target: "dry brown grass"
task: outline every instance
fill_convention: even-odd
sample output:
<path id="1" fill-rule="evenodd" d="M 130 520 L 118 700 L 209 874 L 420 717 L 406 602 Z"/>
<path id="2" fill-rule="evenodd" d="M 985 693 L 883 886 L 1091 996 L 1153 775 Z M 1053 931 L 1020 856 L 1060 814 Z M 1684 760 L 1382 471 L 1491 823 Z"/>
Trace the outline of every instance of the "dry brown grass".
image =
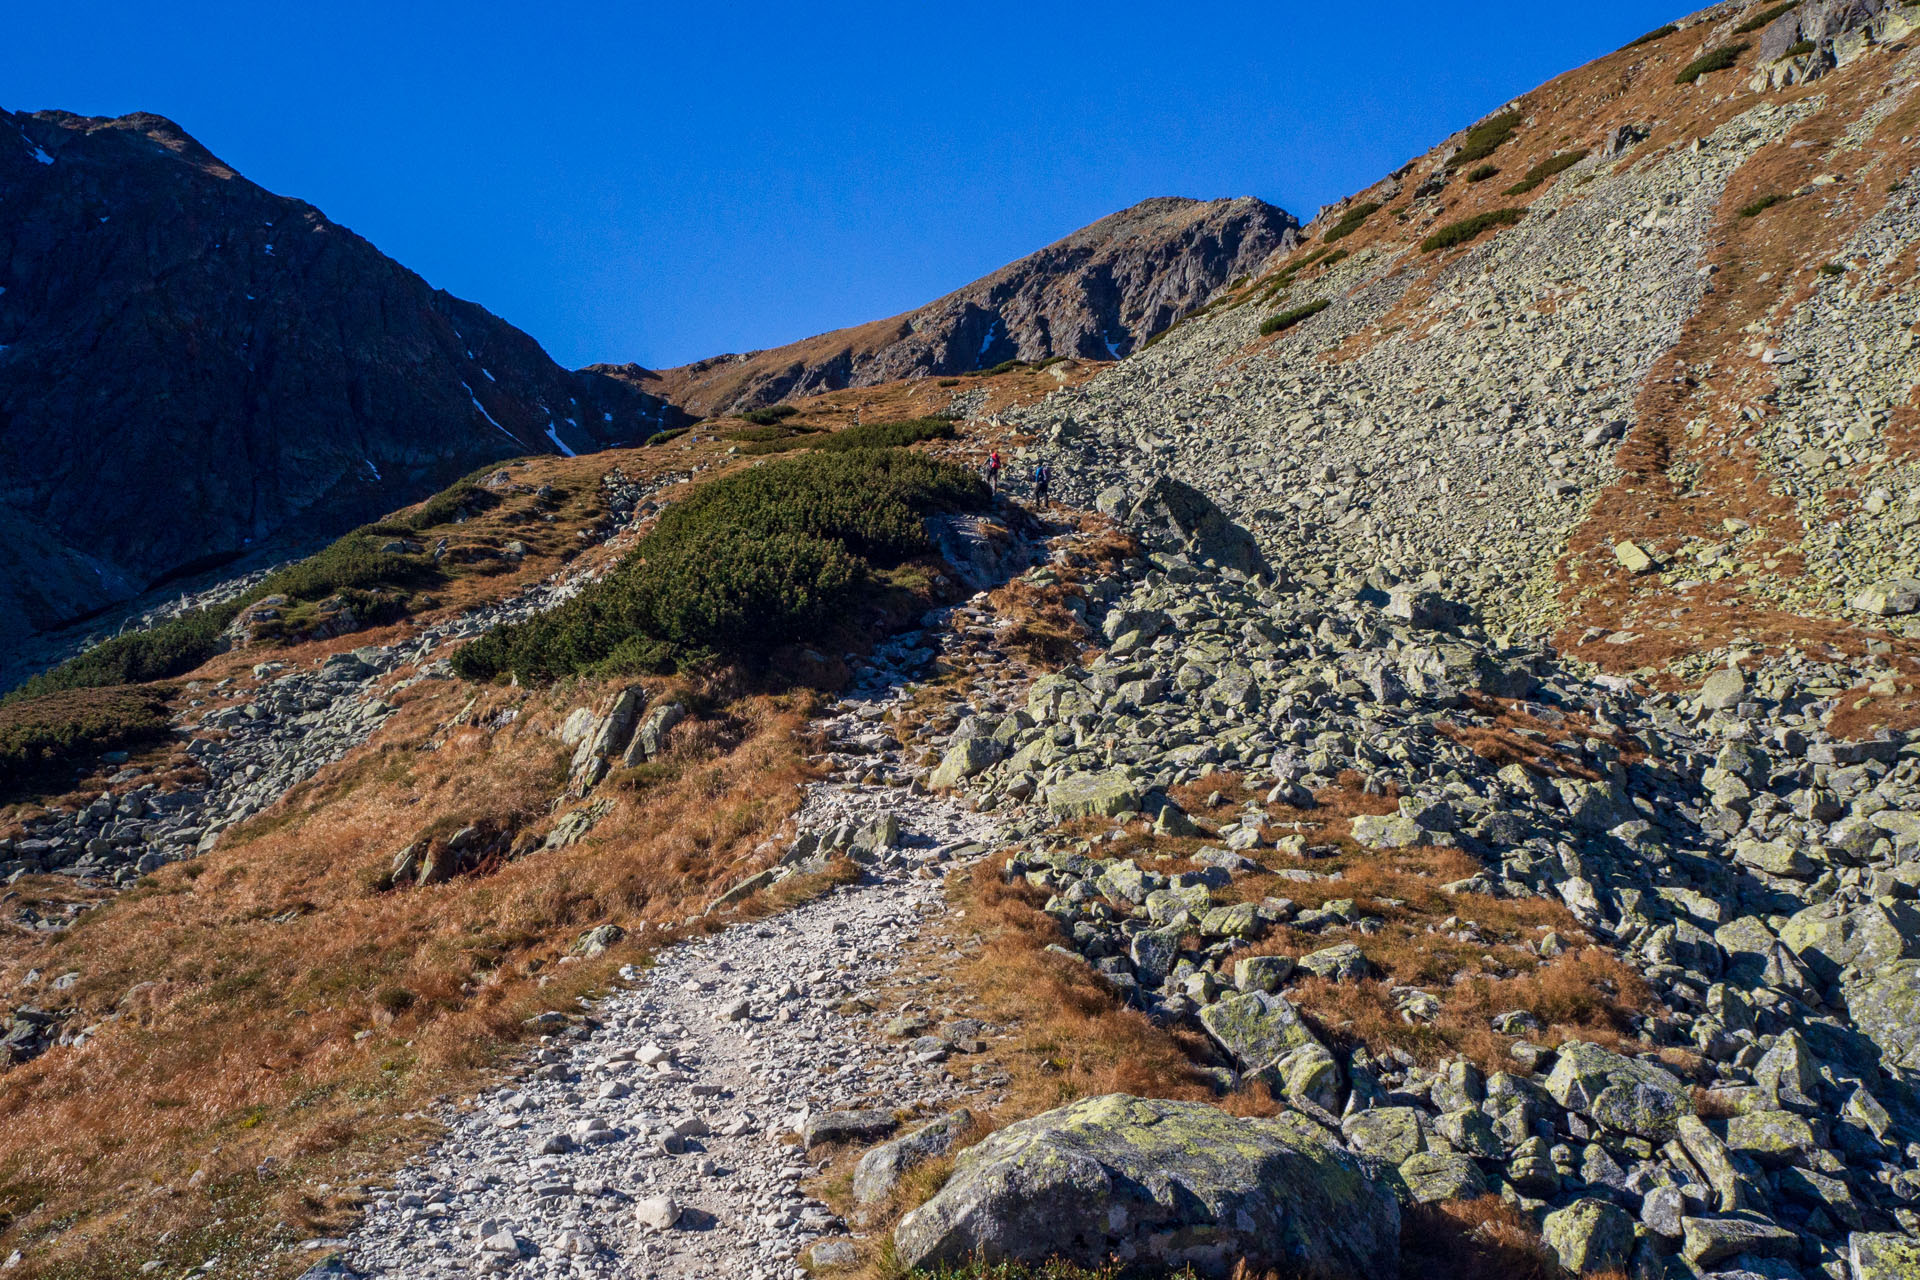
<path id="1" fill-rule="evenodd" d="M 1621 759 L 1630 764 L 1645 759 L 1645 746 L 1617 727 L 1599 728 L 1587 712 L 1565 712 L 1558 723 L 1543 720 L 1527 711 L 1517 700 L 1494 698 L 1477 693 L 1466 695 L 1472 708 L 1483 719 L 1469 726 L 1443 720 L 1435 724 L 1436 732 L 1464 746 L 1497 767 L 1517 762 L 1537 773 L 1597 781 L 1599 773 L 1564 747 L 1590 739 L 1607 742 L 1620 751 Z"/>
<path id="2" fill-rule="evenodd" d="M 1065 599 L 1082 594 L 1077 589 L 1059 584 L 1040 586 L 1022 577 L 990 593 L 990 602 L 995 611 L 1012 623 L 995 641 L 999 646 L 1042 669 L 1056 669 L 1078 658 L 1082 645 L 1092 637 L 1088 626 L 1066 606 Z"/>
<path id="3" fill-rule="evenodd" d="M 1920 116 L 1920 103 L 1910 103 L 1888 117 L 1858 161 L 1838 162 L 1830 151 L 1848 124 L 1881 95 L 1876 61 L 1818 82 L 1828 107 L 1744 165 L 1727 187 L 1711 239 L 1714 285 L 1674 346 L 1656 364 L 1638 395 L 1638 423 L 1616 454 L 1621 478 L 1598 496 L 1558 569 L 1564 624 L 1555 640 L 1562 648 L 1612 671 L 1657 668 L 1703 650 L 1738 642 L 1757 651 L 1828 644 L 1856 654 L 1874 634 L 1844 619 L 1778 607 L 1767 589 L 1805 574 L 1798 544 L 1806 532 L 1791 500 L 1777 489 L 1740 410 L 1761 403 L 1779 376 L 1747 352 L 1749 323 L 1777 323 L 1812 292 L 1819 268 L 1885 202 L 1889 177 L 1905 177 L 1920 155 L 1908 138 Z M 1728 515 L 1746 520 L 1755 530 L 1741 541 L 1740 559 L 1752 569 L 1689 591 L 1676 618 L 1666 574 L 1629 575 L 1612 556 L 1614 542 L 1629 536 L 1659 557 L 1670 557 L 1690 539 L 1715 542 Z M 1752 218 L 1739 213 L 1765 195 L 1806 190 Z M 1584 637 L 1589 627 L 1632 632 L 1640 638 L 1622 645 Z M 1813 178 L 1838 169 L 1839 182 L 1810 189 Z M 1912 652 L 1912 643 L 1896 639 L 1896 650 Z"/>
<path id="4" fill-rule="evenodd" d="M 1202 1098 L 1211 1094 L 1192 1068 L 1197 1043 L 1189 1032 L 1169 1032 L 1118 1001 L 1112 988 L 1087 965 L 1045 950 L 1048 945 L 1065 942 L 1056 921 L 1039 908 L 1047 896 L 1021 883 L 1008 885 L 1001 877 L 1005 859 L 986 859 L 960 875 L 952 885 L 954 899 L 966 913 L 966 927 L 982 944 L 955 972 L 955 979 L 984 1018 L 1018 1027 L 1017 1041 L 1005 1060 L 1015 1080 L 1004 1109 L 1019 1115 L 1034 1114 L 1082 1097 L 1118 1092 L 1157 1097 Z"/>
<path id="5" fill-rule="evenodd" d="M 1003 879 L 1004 856 L 982 860 L 948 878 L 949 898 L 964 915 L 923 935 L 916 959 L 901 969 L 906 978 L 934 972 L 944 977 L 942 996 L 956 1000 L 968 1015 L 1011 1028 L 1011 1035 L 989 1039 L 987 1051 L 968 1062 L 1003 1069 L 1011 1082 L 992 1111 L 973 1105 L 975 1125 L 967 1146 L 1008 1123 L 1061 1106 L 1079 1098 L 1117 1092 L 1194 1100 L 1213 1096 L 1192 1065 L 1204 1051 L 1194 1033 L 1162 1029 L 1118 1000 L 1113 989 L 1086 964 L 1044 950 L 1049 944 L 1065 942 L 1056 922 L 1039 908 L 1046 895 Z M 860 1280 L 897 1280 L 900 1274 L 885 1246 L 897 1218 L 935 1193 L 951 1170 L 951 1158 L 923 1165 L 882 1205 L 872 1206 L 863 1216 L 870 1229 L 855 1276 Z M 848 1181 L 859 1152 L 842 1153 L 815 1188 L 842 1212 L 853 1214 Z M 927 988 L 910 982 L 887 994 L 887 1000 L 926 1001 Z M 948 948 L 958 942 L 962 957 L 956 960 Z"/>
<path id="6" fill-rule="evenodd" d="M 620 803 L 580 845 L 498 864 L 439 886 L 378 892 L 374 887 L 397 849 L 418 833 L 482 819 L 539 829 L 563 772 L 565 751 L 548 732 L 571 706 L 602 695 L 593 685 L 552 691 L 486 690 L 486 710 L 517 703 L 522 717 L 507 729 L 443 728 L 473 692 L 447 681 L 418 684 L 369 748 L 321 773 L 195 862 L 168 867 L 55 940 L 0 939 L 0 989 L 10 989 L 26 967 L 79 972 L 74 1027 L 105 1018 L 84 1047 L 56 1049 L 7 1075 L 0 1096 L 0 1179 L 12 1221 L 0 1245 L 41 1244 L 25 1274 L 114 1276 L 148 1256 L 161 1232 L 198 1242 L 237 1180 L 269 1156 L 280 1162 L 269 1210 L 253 1214 L 255 1232 L 281 1216 L 302 1234 L 325 1234 L 350 1207 L 311 1192 L 318 1181 L 344 1186 L 398 1162 L 432 1127 L 405 1116 L 435 1095 L 471 1085 L 524 1038 L 523 1020 L 603 986 L 619 963 L 685 931 L 659 927 L 597 959 L 570 961 L 565 952 L 580 933 L 600 923 L 676 926 L 729 883 L 773 857 L 765 842 L 787 819 L 810 772 L 797 742 L 811 699 L 746 693 L 724 684 L 704 690 L 703 714 L 676 732 L 668 763 L 643 790 L 615 792 Z M 791 884 L 782 895 L 816 892 L 822 885 Z M 779 894 L 745 913 L 778 908 Z"/>
<path id="7" fill-rule="evenodd" d="M 1836 737 L 1850 740 L 1867 738 L 1883 730 L 1902 732 L 1920 727 L 1920 696 L 1916 696 L 1916 683 L 1911 677 L 1915 661 L 1910 655 L 1901 654 L 1901 667 L 1908 678 L 1895 681 L 1893 692 L 1878 692 L 1874 686 L 1861 685 L 1841 694 L 1837 706 L 1824 723 L 1827 731 Z"/>
<path id="8" fill-rule="evenodd" d="M 1523 1211 L 1491 1194 L 1472 1200 L 1403 1209 L 1401 1275 L 1411 1280 L 1556 1280 L 1560 1273 L 1554 1258 L 1543 1246 L 1530 1218 Z"/>

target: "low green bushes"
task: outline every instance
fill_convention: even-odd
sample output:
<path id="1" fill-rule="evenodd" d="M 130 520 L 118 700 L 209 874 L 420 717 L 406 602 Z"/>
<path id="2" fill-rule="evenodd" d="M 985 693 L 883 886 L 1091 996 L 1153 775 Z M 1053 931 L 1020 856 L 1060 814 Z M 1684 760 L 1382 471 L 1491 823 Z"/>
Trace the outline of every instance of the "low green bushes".
<path id="1" fill-rule="evenodd" d="M 823 437 L 810 446 L 816 450 L 824 452 L 841 452 L 858 449 L 881 448 L 899 448 L 925 441 L 955 438 L 956 430 L 952 418 L 924 417 L 897 421 L 861 424 Z"/>
<path id="2" fill-rule="evenodd" d="M 1042 371 L 1069 358 L 1060 354 L 1032 361 L 1016 358 L 1003 361 L 989 368 L 977 371 L 971 376 L 992 377 L 1021 370 Z"/>
<path id="3" fill-rule="evenodd" d="M 779 426 L 748 426 L 750 427 L 728 429 L 720 432 L 720 438 L 740 443 L 761 444 L 787 440 L 799 433 L 792 429 Z"/>
<path id="4" fill-rule="evenodd" d="M 1535 189 L 1551 178 L 1567 170 L 1587 157 L 1590 151 L 1584 149 L 1558 153 L 1527 171 L 1522 180 L 1507 189 L 1504 194 L 1510 196 L 1525 194 Z"/>
<path id="5" fill-rule="evenodd" d="M 1677 33 L 1680 28 L 1674 24 L 1668 24 L 1651 31 L 1629 42 L 1624 48 L 1632 48 L 1655 42 Z"/>
<path id="6" fill-rule="evenodd" d="M 1448 169 L 1454 169 L 1486 159 L 1508 140 L 1522 121 L 1519 111 L 1509 111 L 1481 123 L 1468 130 L 1460 148 L 1447 162 Z"/>
<path id="7" fill-rule="evenodd" d="M 1476 167 L 1466 175 L 1467 181 L 1471 183 L 1479 183 L 1498 175 L 1501 171 L 1498 167 L 1491 164 L 1483 164 Z"/>
<path id="8" fill-rule="evenodd" d="M 816 431 L 747 443 L 741 451 L 745 454 L 760 456 L 801 450 L 835 452 L 866 448 L 902 447 L 923 441 L 954 437 L 955 431 L 952 420 L 938 416 L 904 420 L 861 424 L 833 433 Z"/>
<path id="9" fill-rule="evenodd" d="M 1264 336 L 1284 331 L 1333 305 L 1331 299 L 1322 299 L 1289 310 L 1268 318 L 1260 325 L 1260 333 Z"/>
<path id="10" fill-rule="evenodd" d="M 1335 224 L 1327 230 L 1323 237 L 1323 245 L 1330 245 L 1358 231 L 1370 217 L 1382 207 L 1379 202 L 1361 202 L 1347 210 Z"/>
<path id="11" fill-rule="evenodd" d="M 63 690 L 102 687 L 158 680 L 189 671 L 223 650 L 220 635 L 242 608 L 238 602 L 229 602 L 168 620 L 148 629 L 114 637 L 49 671 L 32 677 L 6 696 L 4 706 Z"/>
<path id="12" fill-rule="evenodd" d="M 1702 76 L 1734 67 L 1740 56 L 1750 47 L 1746 42 L 1723 46 L 1710 51 L 1690 63 L 1675 76 L 1674 83 L 1678 85 L 1688 84 Z"/>
<path id="13" fill-rule="evenodd" d="M 1788 196 L 1777 193 L 1771 193 L 1755 200 L 1737 211 L 1739 219 L 1750 219 L 1787 200 Z"/>
<path id="14" fill-rule="evenodd" d="M 112 750 L 133 750 L 165 738 L 171 729 L 163 692 L 152 688 L 62 689 L 0 705 L 0 795 L 44 772 Z"/>
<path id="15" fill-rule="evenodd" d="M 748 410 L 738 416 L 751 423 L 762 426 L 772 426 L 798 414 L 799 410 L 790 404 L 782 403 L 771 406 Z"/>
<path id="16" fill-rule="evenodd" d="M 1799 0 L 1786 0 L 1786 2 L 1771 6 L 1744 21 L 1734 28 L 1735 34 L 1748 34 L 1759 31 L 1770 25 L 1779 18 L 1797 7 Z"/>
<path id="17" fill-rule="evenodd" d="M 454 655 L 454 668 L 465 678 L 485 680 L 508 673 L 533 682 L 575 673 L 663 670 L 712 658 L 748 657 L 785 643 L 815 640 L 833 632 L 876 582 L 875 572 L 932 550 L 923 518 L 938 511 L 976 508 L 989 501 L 985 487 L 973 472 L 901 448 L 848 447 L 780 460 L 710 482 L 667 510 L 649 536 L 607 577 L 555 611 L 492 631 Z"/>
<path id="18" fill-rule="evenodd" d="M 1493 227 L 1515 225 L 1525 217 L 1525 210 L 1506 208 L 1478 214 L 1438 229 L 1421 242 L 1422 252 L 1431 253 L 1471 241 L 1485 231 Z"/>
<path id="19" fill-rule="evenodd" d="M 298 600 L 319 600 L 343 591 L 358 590 L 366 591 L 417 586 L 440 578 L 431 561 L 418 554 L 382 550 L 387 540 L 364 531 L 357 531 L 339 539 L 322 550 L 275 573 L 249 593 L 253 599 L 280 593 Z"/>
<path id="20" fill-rule="evenodd" d="M 1796 42 L 1783 51 L 1777 61 L 1804 56 L 1816 52 L 1819 46 L 1814 41 L 1802 40 Z"/>

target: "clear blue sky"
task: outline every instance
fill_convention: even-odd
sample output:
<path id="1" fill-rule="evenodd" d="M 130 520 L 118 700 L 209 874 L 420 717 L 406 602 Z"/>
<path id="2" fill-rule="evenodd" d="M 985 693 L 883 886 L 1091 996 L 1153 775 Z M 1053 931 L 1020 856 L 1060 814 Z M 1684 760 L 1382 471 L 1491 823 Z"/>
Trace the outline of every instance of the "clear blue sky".
<path id="1" fill-rule="evenodd" d="M 1142 197 L 1257 195 L 1306 218 L 1515 95 L 1680 14 L 1666 1 L 1323 4 L 718 4 L 502 3 L 127 4 L 24 5 L 8 14 L 0 47 L 0 106 L 108 115 L 146 109 L 171 117 L 256 183 L 309 200 L 439 286 L 481 303 L 537 337 L 563 364 L 631 360 L 657 366 L 773 344 L 907 310 Z"/>

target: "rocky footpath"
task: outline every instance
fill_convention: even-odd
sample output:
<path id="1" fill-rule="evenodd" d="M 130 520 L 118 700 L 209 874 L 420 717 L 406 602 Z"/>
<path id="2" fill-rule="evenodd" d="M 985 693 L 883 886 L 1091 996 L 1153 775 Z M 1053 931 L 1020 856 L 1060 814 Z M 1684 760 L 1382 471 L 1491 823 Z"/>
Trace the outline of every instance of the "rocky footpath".
<path id="1" fill-rule="evenodd" d="M 515 1081 L 447 1112 L 448 1135 L 425 1163 L 403 1173 L 340 1251 L 347 1267 L 369 1276 L 745 1276 L 799 1280 L 801 1251 L 845 1225 L 800 1189 L 840 1145 L 887 1137 L 913 1112 L 941 1113 L 963 1095 L 1001 1082 L 986 1068 L 963 1076 L 939 1064 L 978 1047 L 981 1024 L 960 1017 L 889 1043 L 869 1024 L 870 989 L 889 978 L 924 919 L 943 910 L 943 872 L 1001 843 L 995 819 L 910 787 L 902 745 L 886 728 L 907 680 L 938 651 L 953 615 L 943 609 L 877 653 L 846 700 L 819 725 L 834 780 L 813 785 L 794 822 L 799 832 L 781 863 L 721 894 L 709 911 L 722 911 L 791 875 L 819 874 L 837 854 L 859 865 L 859 879 L 782 914 L 663 951 L 648 968 L 622 970 L 623 990 L 585 1010 L 545 1014 L 552 1027 Z M 628 697 L 597 714 L 585 708 L 565 729 L 579 744 L 571 790 L 590 791 L 607 759 L 631 748 L 659 718 Z M 867 1170 L 868 1196 L 882 1196 L 897 1172 Z M 582 940 L 590 948 L 612 940 L 604 934 Z"/>
<path id="2" fill-rule="evenodd" d="M 713 939 L 672 949 L 649 969 L 624 972 L 632 986 L 576 1018 L 560 1016 L 519 1080 L 475 1100 L 470 1111 L 449 1116 L 449 1133 L 426 1164 L 401 1176 L 343 1252 L 355 1269 L 378 1276 L 559 1275 L 798 1277 L 802 1247 L 840 1227 L 835 1215 L 800 1192 L 829 1144 L 882 1137 L 898 1126 L 897 1113 L 950 1105 L 959 1089 L 946 1072 L 931 1069 L 946 1053 L 876 1045 L 842 1012 L 864 989 L 890 975 L 902 941 L 941 906 L 938 879 L 915 875 L 993 837 L 990 826 L 956 807 L 876 788 L 865 796 L 844 790 L 821 802 L 842 822 L 899 822 L 902 844 L 869 867 L 863 881 L 760 924 L 741 924 Z"/>

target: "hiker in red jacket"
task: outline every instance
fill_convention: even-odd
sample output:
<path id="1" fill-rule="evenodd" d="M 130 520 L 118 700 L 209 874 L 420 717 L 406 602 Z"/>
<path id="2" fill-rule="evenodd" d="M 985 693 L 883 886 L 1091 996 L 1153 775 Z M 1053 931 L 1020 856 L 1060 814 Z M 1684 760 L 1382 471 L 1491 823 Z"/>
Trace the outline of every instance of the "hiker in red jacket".
<path id="1" fill-rule="evenodd" d="M 997 496 L 997 484 L 1002 466 L 1002 460 L 997 448 L 995 447 L 990 450 L 987 466 L 987 477 L 992 490 Z"/>

